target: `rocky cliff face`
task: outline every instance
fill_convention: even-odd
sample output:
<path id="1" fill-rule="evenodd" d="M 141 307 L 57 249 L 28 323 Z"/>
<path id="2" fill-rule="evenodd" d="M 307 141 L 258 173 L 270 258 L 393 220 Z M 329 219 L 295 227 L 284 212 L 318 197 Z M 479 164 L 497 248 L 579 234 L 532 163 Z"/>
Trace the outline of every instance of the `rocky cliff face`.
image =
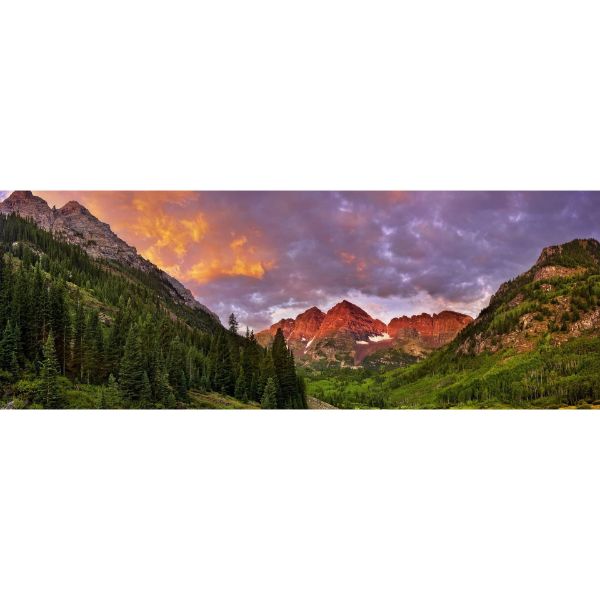
<path id="1" fill-rule="evenodd" d="M 51 230 L 55 211 L 49 207 L 47 203 L 42 198 L 35 196 L 29 191 L 15 191 L 10 196 L 0 203 L 0 214 L 9 214 L 14 213 L 24 218 L 33 220 L 38 225 L 44 229 Z"/>
<path id="2" fill-rule="evenodd" d="M 315 340 L 316 341 L 343 333 L 346 333 L 356 340 L 366 339 L 370 336 L 380 336 L 386 332 L 386 327 L 384 323 L 378 320 L 373 318 L 361 308 L 345 300 L 344 300 L 330 309 L 326 314 L 317 332 Z"/>
<path id="3" fill-rule="evenodd" d="M 218 316 L 196 300 L 190 291 L 175 279 L 138 254 L 135 248 L 129 245 L 115 234 L 108 224 L 102 222 L 76 201 L 70 201 L 59 209 L 49 207 L 46 201 L 28 191 L 15 191 L 0 204 L 0 214 L 15 214 L 33 221 L 42 228 L 53 233 L 68 242 L 80 246 L 92 257 L 117 262 L 128 267 L 147 272 L 154 272 L 164 281 L 171 296 L 176 301 L 209 314 L 218 321 Z"/>
<path id="4" fill-rule="evenodd" d="M 361 308 L 344 300 L 330 309 L 326 314 L 316 307 L 309 309 L 294 319 L 284 319 L 256 335 L 260 344 L 267 345 L 271 342 L 278 328 L 280 328 L 298 360 L 307 362 L 322 361 L 349 366 L 359 365 L 367 357 L 377 353 L 396 349 L 405 354 L 415 357 L 420 357 L 452 340 L 473 319 L 469 316 L 450 311 L 444 311 L 436 315 L 423 314 L 412 317 L 404 317 L 395 318 L 387 325 L 380 320 L 372 317 Z"/>
<path id="5" fill-rule="evenodd" d="M 414 337 L 414 333 L 433 348 L 439 347 L 449 342 L 467 325 L 473 321 L 472 317 L 452 311 L 443 311 L 438 314 L 431 315 L 424 313 L 410 317 L 404 316 L 392 319 L 388 325 L 388 332 L 391 337 L 396 338 L 401 338 L 407 335 Z"/>
<path id="6" fill-rule="evenodd" d="M 259 343 L 265 346 L 271 343 L 278 329 L 281 329 L 288 344 L 295 352 L 303 354 L 307 343 L 315 337 L 325 317 L 324 313 L 315 306 L 300 314 L 295 318 L 290 318 L 282 319 L 272 325 L 267 329 L 257 333 L 256 337 Z"/>
<path id="7" fill-rule="evenodd" d="M 313 307 L 295 317 L 293 330 L 290 333 L 289 339 L 293 341 L 306 342 L 315 337 L 321 326 L 326 315 L 317 307 Z"/>

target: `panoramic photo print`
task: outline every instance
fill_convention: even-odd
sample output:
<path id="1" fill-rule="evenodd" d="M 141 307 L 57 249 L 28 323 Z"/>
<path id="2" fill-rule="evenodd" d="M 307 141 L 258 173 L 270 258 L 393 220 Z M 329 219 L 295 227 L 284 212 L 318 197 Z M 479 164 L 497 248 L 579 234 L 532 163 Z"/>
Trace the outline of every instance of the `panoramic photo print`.
<path id="1" fill-rule="evenodd" d="M 282 192 L 124 191 L 0 191 L 0 407 L 10 409 L 560 409 L 600 408 L 600 192 L 286 191 Z"/>

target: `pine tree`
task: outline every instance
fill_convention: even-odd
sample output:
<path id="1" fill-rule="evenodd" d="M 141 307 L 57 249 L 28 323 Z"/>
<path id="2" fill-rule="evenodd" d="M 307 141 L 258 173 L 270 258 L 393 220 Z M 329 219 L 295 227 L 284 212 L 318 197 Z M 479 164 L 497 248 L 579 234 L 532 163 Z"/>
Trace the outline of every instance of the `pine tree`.
<path id="1" fill-rule="evenodd" d="M 277 386 L 277 379 L 271 350 L 269 349 L 264 355 L 260 363 L 259 378 L 257 389 L 257 394 L 258 398 L 262 398 L 263 393 L 267 383 L 268 379 L 272 378 Z"/>
<path id="2" fill-rule="evenodd" d="M 140 336 L 136 328 L 132 327 L 128 334 L 123 357 L 120 367 L 119 387 L 121 391 L 123 402 L 126 408 L 134 408 L 138 406 L 144 383 L 144 370 L 142 364 L 142 353 Z"/>
<path id="3" fill-rule="evenodd" d="M 169 349 L 169 353 L 167 361 L 167 368 L 169 375 L 170 383 L 178 398 L 182 400 L 186 398 L 187 392 L 187 381 L 183 387 L 181 376 L 183 372 L 185 378 L 186 362 L 186 355 L 185 348 L 180 338 L 177 336 L 171 341 Z"/>
<path id="4" fill-rule="evenodd" d="M 44 357 L 41 370 L 41 391 L 40 398 L 41 404 L 47 408 L 60 408 L 61 404 L 61 396 L 58 381 L 58 376 L 60 368 L 57 359 L 55 347 L 55 340 L 51 329 L 43 349 Z"/>
<path id="5" fill-rule="evenodd" d="M 224 334 L 220 333 L 217 338 L 215 351 L 214 374 L 214 390 L 230 395 L 234 393 L 234 375 L 229 346 Z"/>
<path id="6" fill-rule="evenodd" d="M 277 388 L 275 382 L 273 378 L 269 378 L 266 384 L 261 400 L 261 407 L 264 409 L 275 409 L 278 407 L 277 396 Z"/>
<path id="7" fill-rule="evenodd" d="M 229 317 L 228 324 L 229 322 L 229 331 L 234 334 L 237 334 L 239 325 L 236 317 L 234 313 L 232 312 Z"/>
<path id="8" fill-rule="evenodd" d="M 83 341 L 83 379 L 88 383 L 99 383 L 103 379 L 105 371 L 104 360 L 104 342 L 98 312 L 93 310 L 88 316 L 84 332 Z"/>
<path id="9" fill-rule="evenodd" d="M 248 392 L 247 388 L 246 379 L 243 366 L 241 366 L 239 370 L 238 376 L 236 380 L 234 396 L 241 400 L 248 397 Z"/>
<path id="10" fill-rule="evenodd" d="M 48 298 L 49 306 L 49 326 L 54 333 L 55 339 L 57 359 L 59 363 L 61 371 L 64 374 L 66 370 L 67 349 L 69 345 L 69 316 L 66 305 L 66 289 L 63 281 L 60 280 L 53 285 L 51 285 Z"/>
<path id="11" fill-rule="evenodd" d="M 2 337 L 0 340 L 0 369 L 7 371 L 10 370 L 12 360 L 17 351 L 17 347 L 15 331 L 13 326 L 11 320 L 8 320 L 4 329 Z"/>
<path id="12" fill-rule="evenodd" d="M 187 391 L 188 393 L 188 385 L 185 373 L 182 369 L 178 382 L 178 383 L 175 389 L 176 395 L 179 400 L 187 400 L 188 398 Z"/>
<path id="13" fill-rule="evenodd" d="M 75 377 L 81 381 L 83 378 L 83 354 L 84 342 L 85 320 L 85 315 L 82 303 L 80 298 L 78 298 L 73 325 L 73 330 L 72 334 L 73 340 L 71 365 L 71 369 Z"/>
<path id="14" fill-rule="evenodd" d="M 107 387 L 104 394 L 104 398 L 105 408 L 111 409 L 120 406 L 122 401 L 120 390 L 117 382 L 113 374 L 109 374 Z"/>
<path id="15" fill-rule="evenodd" d="M 157 406 L 168 408 L 175 408 L 176 400 L 169 382 L 169 378 L 168 374 L 162 353 L 160 353 L 157 360 L 154 385 L 155 393 L 155 399 Z"/>
<path id="16" fill-rule="evenodd" d="M 139 403 L 139 407 L 146 409 L 152 407 L 152 390 L 150 382 L 148 375 L 146 371 L 143 371 L 142 382 L 140 393 Z"/>

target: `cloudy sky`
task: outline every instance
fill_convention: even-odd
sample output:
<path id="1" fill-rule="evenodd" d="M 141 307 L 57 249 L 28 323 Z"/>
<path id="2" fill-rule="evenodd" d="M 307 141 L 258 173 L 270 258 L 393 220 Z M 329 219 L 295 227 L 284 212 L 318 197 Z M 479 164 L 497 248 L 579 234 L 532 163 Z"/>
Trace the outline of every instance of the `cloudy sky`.
<path id="1" fill-rule="evenodd" d="M 243 323 L 258 330 L 283 317 L 294 316 L 314 304 L 325 310 L 343 298 L 349 299 L 386 322 L 394 316 L 453 309 L 476 315 L 501 283 L 530 267 L 544 246 L 565 242 L 576 237 L 600 237 L 600 193 L 578 192 L 54 192 L 34 192 L 58 207 L 70 200 L 78 200 L 147 258 L 182 281 L 197 297 L 224 318 L 233 310 Z"/>

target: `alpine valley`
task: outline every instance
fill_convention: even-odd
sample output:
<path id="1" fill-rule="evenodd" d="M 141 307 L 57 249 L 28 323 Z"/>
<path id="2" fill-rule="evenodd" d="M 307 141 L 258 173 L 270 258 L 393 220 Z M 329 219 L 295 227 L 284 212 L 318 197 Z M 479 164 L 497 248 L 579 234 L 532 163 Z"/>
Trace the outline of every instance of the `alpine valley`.
<path id="1" fill-rule="evenodd" d="M 477 318 L 450 310 L 393 317 L 386 323 L 345 299 L 325 312 L 315 305 L 258 333 L 239 333 L 237 317 L 232 313 L 226 326 L 179 281 L 151 263 L 78 202 L 71 201 L 56 209 L 31 192 L 14 192 L 0 204 L 0 406 L 7 408 L 600 408 L 600 243 L 594 239 L 580 239 L 543 249 L 532 268 L 501 285 Z M 240 249 L 247 241 L 240 237 L 231 248 Z M 355 256 L 344 255 L 345 264 L 354 264 Z"/>

